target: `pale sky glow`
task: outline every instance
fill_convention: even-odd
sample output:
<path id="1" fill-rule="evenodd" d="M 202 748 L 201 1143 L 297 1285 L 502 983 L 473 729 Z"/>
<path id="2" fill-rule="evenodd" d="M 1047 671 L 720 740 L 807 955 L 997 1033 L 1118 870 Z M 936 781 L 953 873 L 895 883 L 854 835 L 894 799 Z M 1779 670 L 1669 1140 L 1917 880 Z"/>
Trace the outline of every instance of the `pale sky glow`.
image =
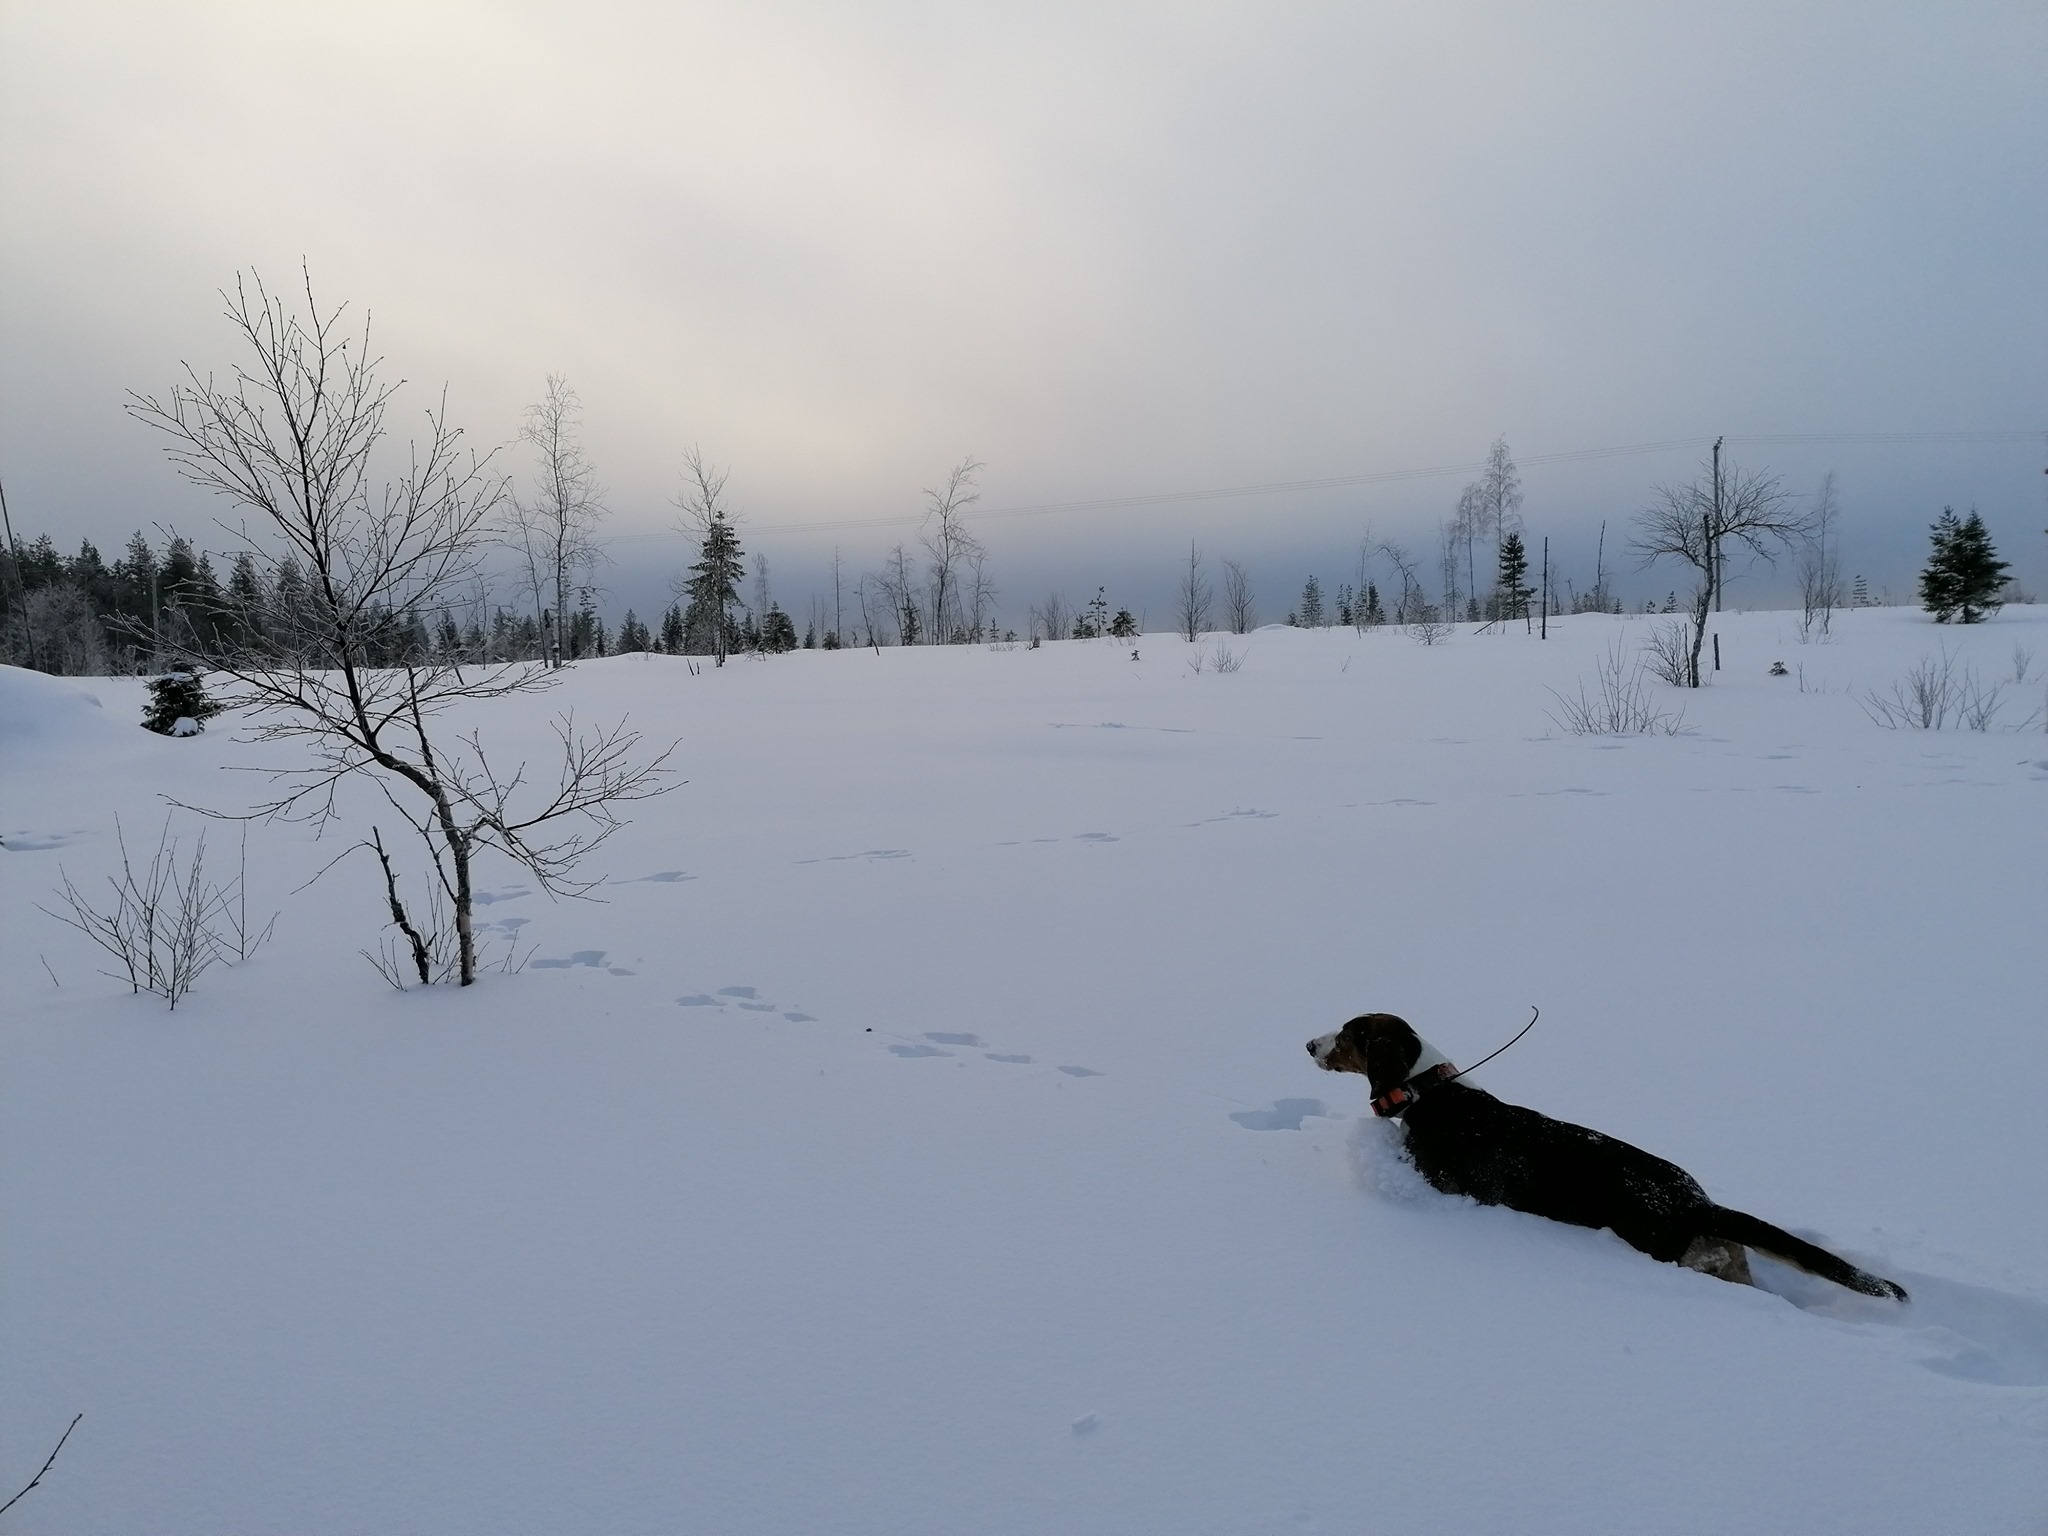
<path id="1" fill-rule="evenodd" d="M 577 386 L 619 536 L 666 529 L 680 451 L 693 442 L 722 465 L 790 604 L 801 608 L 836 535 L 775 528 L 915 513 L 919 490 L 973 452 L 991 508 L 1471 463 L 1502 432 L 1521 455 L 1731 434 L 2038 431 L 2047 426 L 2048 12 L 2037 5 L 1713 7 L 120 4 L 0 5 L 0 469 L 18 528 L 112 545 L 154 520 L 198 532 L 211 516 L 119 409 L 124 393 L 235 360 L 214 291 L 251 265 L 279 284 L 306 258 L 321 296 L 372 310 L 380 349 L 419 405 L 446 380 L 455 416 L 482 443 L 507 441 L 550 370 Z M 1006 610 L 1051 584 L 1163 606 L 1174 551 L 1190 538 L 1261 568 L 1271 618 L 1309 570 L 1342 580 L 1364 524 L 1420 542 L 1456 501 L 1457 477 L 986 523 Z M 1901 588 L 1941 503 L 1978 504 L 2027 585 L 2048 586 L 2042 440 L 1745 447 L 1803 491 L 1834 466 L 1867 567 Z M 1697 457 L 1685 451 L 1528 469 L 1527 523 L 1571 553 Z M 609 608 L 651 602 L 680 546 L 654 536 L 619 540 Z M 838 536 L 856 570 L 912 526 Z"/>

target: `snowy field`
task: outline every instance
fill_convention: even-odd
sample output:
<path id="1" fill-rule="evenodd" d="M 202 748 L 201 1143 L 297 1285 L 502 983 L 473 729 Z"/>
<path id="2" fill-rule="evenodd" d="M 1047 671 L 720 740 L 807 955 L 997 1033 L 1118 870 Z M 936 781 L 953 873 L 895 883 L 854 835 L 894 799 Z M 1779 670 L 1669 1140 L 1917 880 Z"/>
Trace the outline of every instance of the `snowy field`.
<path id="1" fill-rule="evenodd" d="M 1635 646 L 1647 621 L 1573 617 L 1549 638 L 1259 631 L 1237 672 L 1194 671 L 1181 641 L 797 654 L 693 672 L 661 656 L 582 663 L 554 695 L 480 707 L 471 720 L 500 751 L 542 753 L 556 709 L 678 740 L 681 784 L 599 853 L 603 903 L 551 903 L 499 866 L 485 872 L 494 963 L 476 988 L 390 991 L 358 954 L 380 936 L 376 868 L 358 857 L 294 892 L 339 846 L 284 825 L 251 832 L 250 882 L 277 935 L 249 964 L 210 972 L 175 1013 L 103 977 L 87 941 L 45 915 L 61 868 L 85 887 L 114 867 L 114 819 L 152 848 L 168 796 L 232 809 L 264 785 L 221 768 L 280 761 L 222 720 L 189 742 L 140 731 L 142 684 L 0 674 L 0 916 L 7 979 L 0 1039 L 0 1499 L 27 1480 L 74 1412 L 86 1415 L 50 1476 L 6 1517 L 13 1532 L 458 1533 L 2039 1533 L 2048 1529 L 2048 1041 L 2040 970 L 2048 902 L 2048 609 L 2014 608 L 1965 631 L 1898 609 L 1842 614 L 1831 644 L 1797 644 L 1795 615 L 1727 615 L 1723 667 L 1674 736 L 1572 737 L 1549 718 L 1616 634 Z M 1655 1264 L 1614 1239 L 1423 1189 L 1356 1079 L 1317 1072 L 1303 1043 L 1362 1009 L 1398 1011 L 1459 1062 L 1488 1053 L 1542 1005 L 1537 1029 L 1475 1079 L 1504 1097 L 1620 1135 L 1689 1168 L 1715 1198 L 1818 1239 L 1913 1291 L 1901 1309 L 1760 1262 L 1757 1290 Z M 2036 659 L 1989 732 L 1883 730 L 1858 702 L 1945 645 L 1989 683 Z"/>

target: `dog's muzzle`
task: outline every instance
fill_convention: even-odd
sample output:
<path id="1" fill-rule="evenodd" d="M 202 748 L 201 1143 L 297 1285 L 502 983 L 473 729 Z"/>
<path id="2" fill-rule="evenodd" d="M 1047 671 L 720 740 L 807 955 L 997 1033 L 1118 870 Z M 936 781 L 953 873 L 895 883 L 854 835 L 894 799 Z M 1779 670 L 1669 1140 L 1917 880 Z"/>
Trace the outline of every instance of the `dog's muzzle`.
<path id="1" fill-rule="evenodd" d="M 1330 1071 L 1329 1059 L 1337 1044 L 1338 1038 L 1336 1032 L 1308 1041 L 1306 1049 L 1318 1065 Z"/>

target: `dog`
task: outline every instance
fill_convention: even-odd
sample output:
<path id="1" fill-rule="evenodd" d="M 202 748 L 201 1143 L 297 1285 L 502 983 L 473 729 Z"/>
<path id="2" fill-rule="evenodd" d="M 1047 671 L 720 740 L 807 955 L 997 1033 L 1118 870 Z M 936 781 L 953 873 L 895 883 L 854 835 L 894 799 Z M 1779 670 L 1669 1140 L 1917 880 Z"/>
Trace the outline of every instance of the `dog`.
<path id="1" fill-rule="evenodd" d="M 1746 1248 L 1752 1248 L 1860 1293 L 1907 1302 L 1906 1290 L 1752 1215 L 1717 1205 L 1685 1170 L 1616 1138 L 1509 1103 L 1457 1079 L 1457 1069 L 1398 1016 L 1371 1012 L 1352 1019 L 1338 1030 L 1308 1042 L 1307 1051 L 1324 1070 L 1359 1073 L 1369 1081 L 1375 1115 L 1402 1120 L 1412 1162 L 1435 1189 L 1573 1224 L 1612 1231 L 1640 1252 L 1739 1283 L 1752 1283 Z"/>

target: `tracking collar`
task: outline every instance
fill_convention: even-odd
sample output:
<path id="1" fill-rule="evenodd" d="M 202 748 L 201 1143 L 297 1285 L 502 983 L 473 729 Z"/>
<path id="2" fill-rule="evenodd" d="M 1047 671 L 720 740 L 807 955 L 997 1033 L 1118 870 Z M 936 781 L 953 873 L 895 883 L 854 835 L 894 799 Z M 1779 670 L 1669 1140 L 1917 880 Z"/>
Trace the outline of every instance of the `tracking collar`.
<path id="1" fill-rule="evenodd" d="M 1414 1104 L 1425 1090 L 1454 1079 L 1461 1074 L 1450 1061 L 1440 1061 L 1370 1102 L 1374 1115 L 1383 1118 L 1398 1117 Z"/>

